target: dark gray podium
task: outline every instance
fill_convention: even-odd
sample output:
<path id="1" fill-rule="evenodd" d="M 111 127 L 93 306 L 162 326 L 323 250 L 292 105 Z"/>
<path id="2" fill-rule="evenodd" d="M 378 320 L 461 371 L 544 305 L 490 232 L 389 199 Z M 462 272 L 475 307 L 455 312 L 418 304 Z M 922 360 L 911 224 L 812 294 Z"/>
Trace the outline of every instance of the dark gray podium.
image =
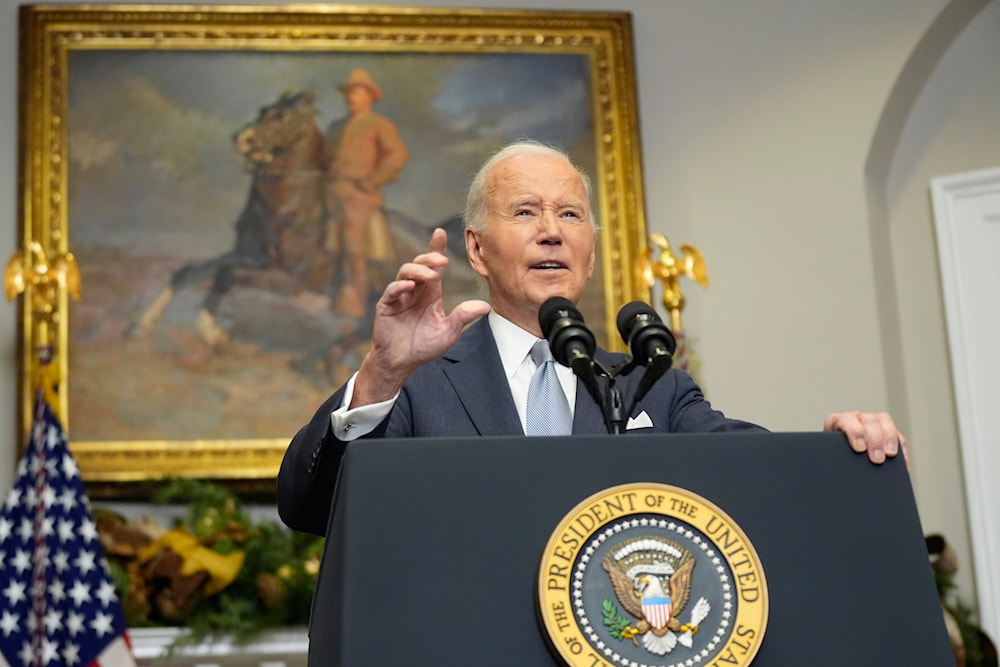
<path id="1" fill-rule="evenodd" d="M 768 581 L 769 607 L 768 627 L 753 667 L 907 665 L 953 665 L 908 475 L 901 457 L 876 467 L 850 450 L 841 434 L 808 434 L 640 435 L 557 438 L 502 438 L 363 441 L 349 445 L 336 497 L 312 613 L 309 663 L 311 667 L 431 666 L 560 666 L 548 647 L 536 613 L 536 579 L 543 548 L 558 523 L 578 502 L 608 487 L 633 482 L 658 482 L 684 488 L 714 503 L 741 527 L 757 551 Z"/>

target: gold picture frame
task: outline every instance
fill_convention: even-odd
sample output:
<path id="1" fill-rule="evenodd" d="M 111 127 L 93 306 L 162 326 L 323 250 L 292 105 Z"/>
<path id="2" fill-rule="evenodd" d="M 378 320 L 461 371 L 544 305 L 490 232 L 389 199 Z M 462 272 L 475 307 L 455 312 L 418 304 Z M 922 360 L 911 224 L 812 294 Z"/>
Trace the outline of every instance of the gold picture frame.
<path id="1" fill-rule="evenodd" d="M 309 304 L 288 316 L 289 298 L 268 296 L 259 285 L 251 300 L 230 305 L 230 316 L 267 320 L 239 324 L 257 335 L 219 352 L 179 316 L 141 344 L 124 335 L 148 307 L 152 287 L 176 282 L 180 264 L 225 253 L 252 177 L 238 159 L 230 138 L 263 105 L 307 91 L 319 118 L 340 110 L 336 85 L 361 68 L 385 87 L 384 113 L 396 121 L 411 155 L 398 180 L 385 188 L 385 202 L 413 214 L 390 232 L 396 245 L 461 209 L 470 171 L 503 142 L 525 136 L 564 146 L 591 175 L 600 225 L 599 268 L 581 307 L 603 345 L 623 349 L 614 332 L 617 307 L 651 295 L 633 268 L 646 234 L 631 21 L 629 13 L 331 6 L 28 5 L 20 7 L 20 215 L 22 248 L 35 244 L 51 256 L 73 251 L 83 276 L 80 300 L 59 294 L 52 334 L 61 415 L 84 478 L 94 495 L 143 495 L 149 483 L 169 475 L 222 480 L 240 489 L 270 491 L 287 442 L 330 390 L 296 395 L 309 381 L 280 380 L 284 363 L 301 360 L 270 338 L 266 325 L 288 336 Z M 21 299 L 19 442 L 25 442 L 30 424 L 35 349 L 47 333 L 26 299 Z M 346 342 L 335 357 L 346 366 L 358 356 Z M 284 424 L 281 399 L 304 410 Z M 331 377 L 334 354 L 326 347 L 323 370 Z M 230 408 L 237 393 L 244 394 L 242 407 Z"/>

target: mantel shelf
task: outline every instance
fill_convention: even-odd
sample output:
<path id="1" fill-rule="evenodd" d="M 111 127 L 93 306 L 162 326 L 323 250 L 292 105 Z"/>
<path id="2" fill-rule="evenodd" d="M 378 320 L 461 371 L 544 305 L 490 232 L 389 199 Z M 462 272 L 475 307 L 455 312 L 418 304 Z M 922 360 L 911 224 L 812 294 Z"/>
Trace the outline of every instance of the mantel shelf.
<path id="1" fill-rule="evenodd" d="M 189 631 L 183 628 L 160 627 L 129 629 L 134 654 L 140 665 L 164 667 L 302 667 L 306 665 L 308 638 L 306 628 L 287 628 L 264 632 L 251 642 L 238 642 L 231 636 L 217 636 L 208 638 L 197 644 L 180 646 L 171 652 L 170 647 Z"/>

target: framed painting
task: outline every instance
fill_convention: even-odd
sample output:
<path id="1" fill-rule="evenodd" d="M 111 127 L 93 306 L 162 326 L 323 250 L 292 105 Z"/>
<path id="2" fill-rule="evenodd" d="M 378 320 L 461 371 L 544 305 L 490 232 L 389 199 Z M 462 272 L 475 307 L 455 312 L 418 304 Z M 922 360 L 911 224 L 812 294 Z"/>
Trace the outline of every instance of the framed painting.
<path id="1" fill-rule="evenodd" d="M 597 268 L 580 308 L 602 344 L 621 349 L 613 323 L 618 306 L 650 295 L 632 269 L 645 235 L 631 24 L 627 13 L 413 9 L 385 7 L 34 5 L 20 7 L 21 242 L 54 254 L 72 251 L 80 268 L 82 293 L 78 301 L 61 294 L 52 338 L 60 388 L 58 405 L 85 480 L 96 495 L 120 495 L 167 474 L 199 477 L 270 490 L 286 443 L 320 403 L 356 369 L 368 343 L 370 306 L 400 264 L 425 248 L 434 227 L 447 229 L 451 254 L 464 258 L 461 211 L 472 172 L 499 146 L 522 137 L 564 147 L 592 179 L 600 236 Z M 25 300 L 22 306 L 21 440 L 30 424 L 30 367 L 42 326 Z M 466 261 L 452 261 L 446 278 L 446 301 L 457 302 L 482 290 Z M 380 125 L 352 135 L 348 129 L 359 114 L 350 92 L 361 88 Z"/>

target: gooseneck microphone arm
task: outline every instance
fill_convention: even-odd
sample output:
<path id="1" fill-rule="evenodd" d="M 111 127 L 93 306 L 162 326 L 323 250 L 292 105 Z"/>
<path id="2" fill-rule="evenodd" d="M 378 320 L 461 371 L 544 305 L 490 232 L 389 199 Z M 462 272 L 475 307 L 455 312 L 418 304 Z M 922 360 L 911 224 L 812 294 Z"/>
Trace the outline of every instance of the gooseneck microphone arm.
<path id="1" fill-rule="evenodd" d="M 621 434 L 624 430 L 627 414 L 624 407 L 623 397 L 621 392 L 616 383 L 616 377 L 612 374 L 608 374 L 608 391 L 604 408 L 604 415 L 609 434 Z"/>
<path id="2" fill-rule="evenodd" d="M 633 356 L 626 373 L 636 366 L 644 366 L 646 370 L 639 382 L 627 414 L 631 414 L 638 403 L 655 383 L 670 369 L 676 345 L 674 337 L 653 308 L 644 302 L 634 301 L 623 307 L 619 312 L 617 319 L 617 327 L 623 339 L 628 345 Z"/>

